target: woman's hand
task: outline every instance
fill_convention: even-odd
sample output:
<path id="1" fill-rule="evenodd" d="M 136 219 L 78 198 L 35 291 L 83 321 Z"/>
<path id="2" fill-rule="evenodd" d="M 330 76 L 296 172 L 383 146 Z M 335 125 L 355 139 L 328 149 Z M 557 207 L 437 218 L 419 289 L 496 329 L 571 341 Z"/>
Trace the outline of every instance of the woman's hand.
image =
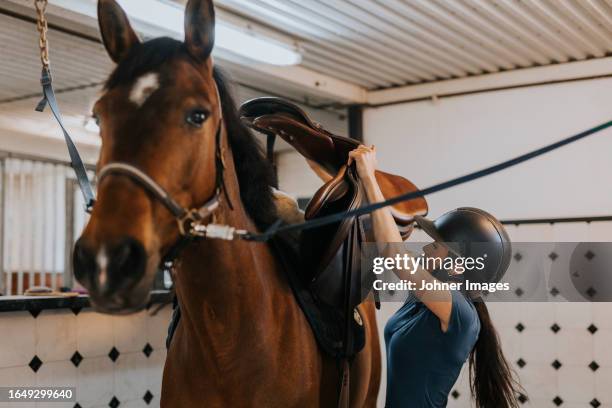
<path id="1" fill-rule="evenodd" d="M 350 165 L 355 162 L 358 174 L 361 179 L 371 179 L 375 178 L 375 171 L 377 166 L 376 151 L 374 144 L 370 147 L 362 145 L 350 152 L 348 164 Z"/>

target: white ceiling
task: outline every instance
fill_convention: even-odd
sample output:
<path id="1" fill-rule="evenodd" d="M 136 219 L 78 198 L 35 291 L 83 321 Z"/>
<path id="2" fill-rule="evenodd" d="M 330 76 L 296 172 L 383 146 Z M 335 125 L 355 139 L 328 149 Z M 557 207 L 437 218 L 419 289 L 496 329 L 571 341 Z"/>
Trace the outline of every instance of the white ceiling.
<path id="1" fill-rule="evenodd" d="M 612 0 L 216 0 L 220 18 L 239 20 L 261 31 L 274 34 L 298 44 L 303 54 L 303 63 L 297 67 L 274 67 L 220 56 L 216 61 L 229 70 L 238 82 L 251 88 L 251 93 L 284 95 L 314 105 L 372 101 L 378 97 L 413 89 L 427 96 L 435 86 L 482 79 L 487 87 L 494 87 L 498 76 L 531 72 L 552 65 L 549 69 L 599 63 L 593 72 L 605 72 L 612 61 L 608 56 L 612 53 Z M 97 24 L 93 15 L 69 9 L 82 5 L 95 9 L 95 0 L 50 0 L 50 21 L 77 33 L 50 32 L 52 68 L 59 100 L 69 125 L 75 127 L 79 142 L 96 145 L 97 136 L 82 129 L 100 85 L 113 66 L 97 38 Z M 0 0 L 0 129 L 16 131 L 58 138 L 57 127 L 47 115 L 32 112 L 38 98 L 40 67 L 37 45 L 38 38 L 34 23 L 3 14 L 3 9 L 32 18 L 33 10 L 31 0 Z M 571 73 L 560 72 L 562 79 L 573 76 L 578 67 Z M 546 73 L 538 75 L 538 81 L 546 81 Z"/>
<path id="2" fill-rule="evenodd" d="M 217 0 L 217 4 L 260 23 L 272 25 L 300 39 L 304 53 L 303 66 L 372 89 L 464 77 L 509 70 L 603 57 L 612 54 L 612 0 L 312 0 Z"/>

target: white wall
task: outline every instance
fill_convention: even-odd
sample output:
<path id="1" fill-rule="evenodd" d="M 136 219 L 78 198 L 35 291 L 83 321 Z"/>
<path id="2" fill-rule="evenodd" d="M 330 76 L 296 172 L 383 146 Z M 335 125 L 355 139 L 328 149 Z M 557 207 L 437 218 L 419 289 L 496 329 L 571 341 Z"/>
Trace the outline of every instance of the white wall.
<path id="1" fill-rule="evenodd" d="M 491 92 L 397 105 L 365 110 L 364 129 L 366 143 L 375 144 L 379 152 L 379 166 L 386 170 L 399 173 L 423 187 L 480 169 L 553 142 L 611 119 L 612 93 L 612 78 Z M 437 216 L 447 210 L 465 205 L 481 207 L 502 218 L 559 217 L 591 215 L 606 215 L 612 213 L 612 191 L 609 187 L 612 182 L 612 129 L 535 160 L 481 180 L 430 196 L 431 216 Z"/>

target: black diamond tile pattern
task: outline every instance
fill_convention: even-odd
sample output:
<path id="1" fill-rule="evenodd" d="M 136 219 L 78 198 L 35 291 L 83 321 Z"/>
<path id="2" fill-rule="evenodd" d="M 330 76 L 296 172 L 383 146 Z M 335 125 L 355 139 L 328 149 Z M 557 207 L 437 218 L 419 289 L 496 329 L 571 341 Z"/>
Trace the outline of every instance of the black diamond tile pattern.
<path id="1" fill-rule="evenodd" d="M 29 311 L 31 315 L 35 318 L 37 318 L 41 312 L 41 310 L 39 309 L 30 309 Z"/>
<path id="2" fill-rule="evenodd" d="M 521 323 L 519 322 L 515 327 L 515 328 L 519 333 L 523 331 L 525 328 L 525 326 Z"/>
<path id="3" fill-rule="evenodd" d="M 593 324 L 591 324 L 587 329 L 591 334 L 595 334 L 598 330 L 598 328 Z"/>
<path id="4" fill-rule="evenodd" d="M 557 333 L 561 330 L 561 327 L 556 323 L 555 323 L 550 327 L 551 331 L 552 331 L 556 334 Z"/>
<path id="5" fill-rule="evenodd" d="M 36 372 L 39 370 L 43 363 L 38 356 L 35 355 L 29 363 L 29 367 L 35 372 Z"/>
<path id="6" fill-rule="evenodd" d="M 82 355 L 77 351 L 72 355 L 72 356 L 70 360 L 76 368 L 77 368 L 83 359 Z"/>
<path id="7" fill-rule="evenodd" d="M 143 399 L 148 406 L 151 402 L 153 398 L 153 395 L 148 389 L 143 397 Z"/>
<path id="8" fill-rule="evenodd" d="M 552 287 L 554 288 L 551 288 L 550 293 L 553 297 L 555 297 L 560 293 L 558 289 L 556 287 Z"/>
<path id="9" fill-rule="evenodd" d="M 455 399 L 459 398 L 460 394 L 456 389 L 451 392 L 451 396 Z"/>
<path id="10" fill-rule="evenodd" d="M 597 362 L 593 361 L 587 366 L 594 372 L 598 370 L 600 366 L 599 365 Z"/>
<path id="11" fill-rule="evenodd" d="M 515 262 L 519 262 L 521 261 L 523 256 L 518 252 L 516 254 L 515 252 L 514 259 L 517 261 Z"/>
<path id="12" fill-rule="evenodd" d="M 116 361 L 120 355 L 120 353 L 114 346 L 109 353 L 108 356 L 113 362 L 117 362 Z"/>
<path id="13" fill-rule="evenodd" d="M 552 366 L 555 370 L 559 370 L 562 366 L 562 364 L 563 363 L 559 362 L 556 358 L 551 365 L 552 365 Z"/>
<path id="14" fill-rule="evenodd" d="M 111 408 L 116 408 L 120 405 L 120 401 L 114 396 L 113 397 L 109 403 L 108 406 Z"/>
<path id="15" fill-rule="evenodd" d="M 146 357 L 148 357 L 152 354 L 153 350 L 152 346 L 148 343 L 147 343 L 143 349 L 144 350 L 142 350 Z"/>
<path id="16" fill-rule="evenodd" d="M 586 291 L 586 294 L 591 298 L 593 298 L 597 293 L 597 292 L 593 287 L 589 287 Z"/>
<path id="17" fill-rule="evenodd" d="M 520 287 L 515 290 L 515 295 L 516 293 L 517 297 L 521 297 L 524 293 L 524 291 Z"/>
<path id="18" fill-rule="evenodd" d="M 590 250 L 589 250 L 584 254 L 586 255 L 584 255 L 587 260 L 590 261 L 595 257 L 595 254 Z"/>
<path id="19" fill-rule="evenodd" d="M 516 363 L 516 364 L 521 368 L 525 367 L 526 363 L 522 358 L 519 358 Z"/>
<path id="20" fill-rule="evenodd" d="M 550 257 L 551 261 L 555 261 L 558 257 L 558 254 L 554 253 L 556 252 L 552 252 L 549 255 L 549 259 Z"/>
<path id="21" fill-rule="evenodd" d="M 522 404 L 524 404 L 528 401 L 528 397 L 525 395 L 521 393 L 520 393 L 518 397 L 517 396 L 518 401 Z"/>
<path id="22" fill-rule="evenodd" d="M 557 406 L 561 406 L 562 405 L 564 401 L 558 396 L 557 396 L 553 399 L 553 403 Z"/>
<path id="23" fill-rule="evenodd" d="M 82 406 L 78 403 L 77 403 L 72 407 L 75 408 L 82 408 Z"/>
<path id="24" fill-rule="evenodd" d="M 594 408 L 597 408 L 601 406 L 601 404 L 595 397 L 594 399 L 590 401 L 590 405 Z"/>

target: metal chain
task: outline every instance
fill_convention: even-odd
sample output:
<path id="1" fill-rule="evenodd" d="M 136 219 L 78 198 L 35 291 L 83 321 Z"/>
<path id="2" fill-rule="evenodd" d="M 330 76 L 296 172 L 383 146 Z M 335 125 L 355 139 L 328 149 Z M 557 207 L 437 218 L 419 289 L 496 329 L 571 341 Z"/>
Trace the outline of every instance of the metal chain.
<path id="1" fill-rule="evenodd" d="M 49 52 L 47 35 L 48 31 L 48 25 L 46 17 L 46 9 L 48 4 L 48 0 L 34 0 L 34 2 L 37 14 L 37 29 L 40 35 L 39 44 L 41 61 L 44 68 L 48 69 L 50 64 L 49 57 Z"/>

